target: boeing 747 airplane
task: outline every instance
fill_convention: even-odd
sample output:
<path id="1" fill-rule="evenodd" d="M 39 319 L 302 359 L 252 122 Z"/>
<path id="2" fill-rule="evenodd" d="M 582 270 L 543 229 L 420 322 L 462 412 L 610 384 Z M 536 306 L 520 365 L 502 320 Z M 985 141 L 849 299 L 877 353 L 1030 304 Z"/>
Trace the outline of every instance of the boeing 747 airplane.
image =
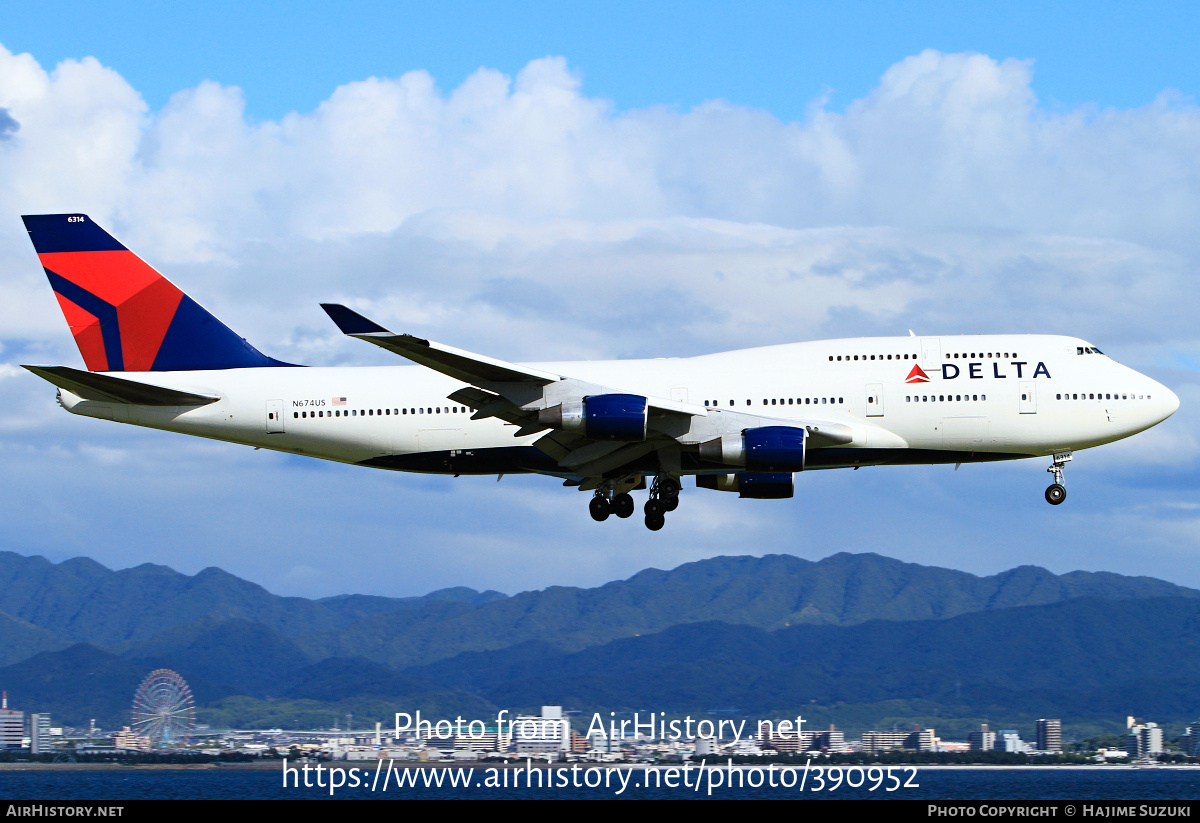
<path id="1" fill-rule="evenodd" d="M 322 304 L 342 333 L 394 352 L 416 366 L 341 368 L 302 367 L 265 356 L 83 214 L 28 215 L 22 218 L 87 367 L 24 366 L 57 387 L 59 404 L 76 414 L 375 468 L 445 474 L 539 473 L 591 494 L 590 513 L 597 521 L 634 514 L 633 490 L 648 489 L 644 523 L 656 531 L 679 503 L 682 477 L 694 476 L 697 487 L 753 498 L 791 498 L 796 472 L 873 465 L 963 463 L 1050 456 L 1053 479 L 1044 496 L 1054 506 L 1066 499 L 1062 470 L 1075 451 L 1122 439 L 1156 425 L 1178 410 L 1179 398 L 1162 384 L 1107 357 L 1087 340 L 1047 335 L 913 336 L 827 340 L 778 345 L 685 358 L 516 364 L 389 330 L 341 304 Z"/>

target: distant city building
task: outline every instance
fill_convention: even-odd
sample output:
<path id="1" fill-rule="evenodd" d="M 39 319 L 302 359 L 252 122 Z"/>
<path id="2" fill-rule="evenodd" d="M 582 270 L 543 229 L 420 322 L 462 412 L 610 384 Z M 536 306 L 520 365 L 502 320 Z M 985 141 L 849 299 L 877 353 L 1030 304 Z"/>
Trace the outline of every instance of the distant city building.
<path id="1" fill-rule="evenodd" d="M 606 753 L 616 752 L 620 750 L 620 742 L 619 738 L 613 738 L 601 731 L 594 731 L 587 737 L 588 743 L 588 750 L 593 752 Z"/>
<path id="2" fill-rule="evenodd" d="M 22 748 L 24 740 L 24 712 L 20 710 L 8 709 L 7 691 L 3 691 L 0 706 L 0 748 Z"/>
<path id="3" fill-rule="evenodd" d="M 936 744 L 935 729 L 924 729 L 914 731 L 907 737 L 903 746 L 906 750 L 923 751 L 934 751 Z"/>
<path id="4" fill-rule="evenodd" d="M 1021 740 L 1019 733 L 1015 730 L 1001 730 L 996 735 L 994 747 L 997 750 L 1012 753 L 1023 753 L 1027 752 L 1028 748 L 1027 744 Z"/>
<path id="5" fill-rule="evenodd" d="M 519 754 L 558 754 L 569 752 L 571 748 L 571 733 L 569 722 L 563 715 L 562 706 L 543 706 L 540 716 L 522 715 L 515 718 L 512 725 L 514 750 Z"/>
<path id="6" fill-rule="evenodd" d="M 1153 757 L 1163 752 L 1163 738 L 1162 729 L 1152 722 L 1145 722 L 1133 717 L 1127 717 L 1128 739 L 1127 747 L 1131 756 L 1137 758 Z"/>
<path id="7" fill-rule="evenodd" d="M 52 748 L 51 740 L 50 715 L 46 713 L 31 713 L 29 726 L 30 748 L 31 754 L 40 754 L 50 752 Z"/>
<path id="8" fill-rule="evenodd" d="M 850 750 L 844 739 L 844 732 L 836 729 L 831 725 L 829 730 L 817 733 L 811 743 L 811 748 L 832 753 L 842 753 Z"/>
<path id="9" fill-rule="evenodd" d="M 863 733 L 862 740 L 862 751 L 873 754 L 896 749 L 915 751 L 933 751 L 935 746 L 935 730 L 930 729 L 900 732 L 868 731 Z"/>
<path id="10" fill-rule="evenodd" d="M 759 731 L 758 739 L 761 746 L 772 748 L 781 753 L 792 754 L 804 752 L 814 748 L 813 744 L 816 733 L 809 731 L 791 731 L 769 730 L 764 728 Z"/>
<path id="11" fill-rule="evenodd" d="M 980 731 L 968 733 L 968 743 L 971 751 L 993 751 L 996 747 L 996 734 L 988 730 L 988 724 L 981 724 Z"/>
<path id="12" fill-rule="evenodd" d="M 465 734 L 453 736 L 454 749 L 458 751 L 491 752 L 503 751 L 500 741 L 500 735 L 496 727 L 485 727 L 481 730 L 477 727 L 473 729 L 467 729 Z"/>
<path id="13" fill-rule="evenodd" d="M 863 733 L 861 740 L 862 751 L 873 754 L 902 748 L 909 733 L 903 732 L 870 730 Z"/>
<path id="14" fill-rule="evenodd" d="M 1062 752 L 1061 735 L 1061 719 L 1039 719 L 1036 724 L 1036 746 L 1039 751 L 1050 753 L 1058 753 Z"/>
<path id="15" fill-rule="evenodd" d="M 120 731 L 113 734 L 113 749 L 117 750 L 150 751 L 152 747 L 150 738 L 136 733 L 128 725 Z"/>
<path id="16" fill-rule="evenodd" d="M 1182 736 L 1181 740 L 1182 748 L 1185 754 L 1192 757 L 1200 757 L 1200 719 L 1198 721 L 1188 726 L 1186 734 Z"/>

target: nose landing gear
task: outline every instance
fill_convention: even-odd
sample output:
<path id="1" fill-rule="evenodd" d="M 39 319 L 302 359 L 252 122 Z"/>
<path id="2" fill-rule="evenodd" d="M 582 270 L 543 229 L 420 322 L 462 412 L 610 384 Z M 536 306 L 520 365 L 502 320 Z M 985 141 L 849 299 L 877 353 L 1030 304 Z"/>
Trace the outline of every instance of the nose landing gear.
<path id="1" fill-rule="evenodd" d="M 1071 461 L 1073 457 L 1070 451 L 1053 454 L 1053 465 L 1046 470 L 1054 475 L 1054 482 L 1045 490 L 1045 500 L 1052 505 L 1059 505 L 1066 499 L 1067 493 L 1064 485 L 1063 468 L 1066 463 Z"/>

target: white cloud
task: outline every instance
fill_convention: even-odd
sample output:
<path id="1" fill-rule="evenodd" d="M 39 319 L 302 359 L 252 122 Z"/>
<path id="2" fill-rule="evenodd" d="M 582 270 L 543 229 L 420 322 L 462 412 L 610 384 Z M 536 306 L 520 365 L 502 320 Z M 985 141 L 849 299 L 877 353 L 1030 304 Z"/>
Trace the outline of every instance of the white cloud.
<path id="1" fill-rule="evenodd" d="M 1161 352 L 1198 352 L 1195 227 L 1200 217 L 1200 109 L 1167 92 L 1137 110 L 1045 110 L 1031 91 L 1029 62 L 927 51 L 895 64 L 871 93 L 837 113 L 816 99 L 800 123 L 718 100 L 682 112 L 663 107 L 623 111 L 585 95 L 563 58 L 534 60 L 513 79 L 484 68 L 446 92 L 425 72 L 346 83 L 315 110 L 261 123 L 247 119 L 241 90 L 209 82 L 180 92 L 155 113 L 117 72 L 88 57 L 47 71 L 31 57 L 0 51 L 0 212 L 87 211 L 268 354 L 307 363 L 392 362 L 386 354 L 341 337 L 315 306 L 321 300 L 346 300 L 390 324 L 464 347 L 522 360 L 687 354 L 804 339 L 905 333 L 1050 332 L 1082 335 L 1136 368 L 1166 365 Z M 969 557 L 960 555 L 961 520 L 943 519 L 944 541 L 906 532 L 897 546 L 878 542 L 903 506 L 882 506 L 875 534 L 842 534 L 845 495 L 894 493 L 891 483 L 814 472 L 793 504 L 757 505 L 702 491 L 665 532 L 591 531 L 579 494 L 536 479 L 441 487 L 426 479 L 305 468 L 298 461 L 53 414 L 53 390 L 14 365 L 79 360 L 18 220 L 0 220 L 0 312 L 6 416 L 0 423 L 0 471 L 13 491 L 5 512 L 14 534 L 34 535 L 45 518 L 62 517 L 63 551 L 74 550 L 99 519 L 122 539 L 100 539 L 94 551 L 134 559 L 104 506 L 142 514 L 143 559 L 155 559 L 175 534 L 214 528 L 223 540 L 194 545 L 178 564 L 193 571 L 214 563 L 309 594 L 325 580 L 347 591 L 375 581 L 327 566 L 328 523 L 352 512 L 356 545 L 369 544 L 373 530 L 402 529 L 412 540 L 370 554 L 386 576 L 422 554 L 410 541 L 438 542 L 443 552 L 404 579 L 401 594 L 458 583 L 515 588 L 605 579 L 718 552 L 801 550 L 776 538 L 782 529 L 821 539 L 814 558 L 841 548 L 891 550 L 912 559 L 989 567 L 1007 533 L 1001 528 Z M 1186 408 L 1161 428 L 1072 464 L 1072 474 L 1136 472 L 1148 462 L 1186 476 L 1200 457 L 1190 410 L 1200 399 L 1181 389 Z M 959 500 L 960 485 L 988 473 L 1027 483 L 1017 468 L 979 467 L 976 475 L 910 469 L 911 503 Z M 269 547 L 285 542 L 301 547 L 290 566 L 247 555 L 237 535 Z M 284 529 L 265 516 L 307 489 L 319 491 Z M 38 501 L 64 494 L 101 501 L 58 516 Z M 76 471 L 118 481 L 132 499 L 61 476 Z M 1081 518 L 1071 523 L 1080 546 L 1102 533 Z M 395 489 L 404 491 L 403 524 L 386 519 Z M 559 552 L 562 530 L 581 535 L 574 555 Z M 473 519 L 444 516 L 463 504 L 475 510 Z M 1150 522 L 1151 513 L 1132 511 L 1127 522 Z"/>

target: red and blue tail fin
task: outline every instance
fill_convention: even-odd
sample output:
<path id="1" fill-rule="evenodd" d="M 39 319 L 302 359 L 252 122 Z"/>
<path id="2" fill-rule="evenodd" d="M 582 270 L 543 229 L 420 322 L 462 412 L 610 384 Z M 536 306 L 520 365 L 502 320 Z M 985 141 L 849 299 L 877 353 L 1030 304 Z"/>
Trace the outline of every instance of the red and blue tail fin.
<path id="1" fill-rule="evenodd" d="M 291 365 L 266 357 L 82 213 L 22 216 L 23 221 L 88 369 L 94 372 L 203 370 Z"/>

